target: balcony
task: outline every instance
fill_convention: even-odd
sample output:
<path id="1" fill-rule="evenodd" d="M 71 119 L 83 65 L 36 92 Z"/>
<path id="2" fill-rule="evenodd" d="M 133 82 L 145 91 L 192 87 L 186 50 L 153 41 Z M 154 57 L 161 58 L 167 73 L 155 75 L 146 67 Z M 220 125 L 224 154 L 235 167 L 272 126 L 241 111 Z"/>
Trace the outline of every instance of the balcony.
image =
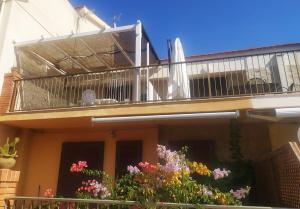
<path id="1" fill-rule="evenodd" d="M 262 53 L 256 52 L 244 55 L 224 56 L 220 58 L 195 58 L 186 62 L 170 64 L 166 63 L 135 67 L 122 67 L 82 73 L 27 78 L 15 81 L 14 92 L 11 104 L 10 111 L 12 112 L 56 109 L 60 108 L 93 107 L 97 106 L 142 103 L 160 103 L 174 101 L 189 101 L 203 99 L 239 97 L 263 95 L 287 94 L 300 92 L 300 51 L 296 50 L 285 50 L 281 51 Z M 175 71 L 186 67 L 186 79 L 182 76 L 176 76 L 171 79 L 170 71 Z"/>

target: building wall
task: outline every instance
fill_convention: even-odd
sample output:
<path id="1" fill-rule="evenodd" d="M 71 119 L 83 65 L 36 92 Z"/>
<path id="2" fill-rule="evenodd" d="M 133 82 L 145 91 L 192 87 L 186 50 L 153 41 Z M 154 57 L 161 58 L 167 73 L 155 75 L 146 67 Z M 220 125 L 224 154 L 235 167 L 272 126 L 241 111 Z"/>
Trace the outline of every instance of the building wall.
<path id="1" fill-rule="evenodd" d="M 0 90 L 3 82 L 3 74 L 10 71 L 11 68 L 16 66 L 15 56 L 13 42 L 19 42 L 38 39 L 42 37 L 51 37 L 69 34 L 73 31 L 73 33 L 90 31 L 99 29 L 100 28 L 83 17 L 81 19 L 76 11 L 69 2 L 68 0 L 31 0 L 27 2 L 19 1 L 5 1 L 0 18 Z"/>
<path id="2" fill-rule="evenodd" d="M 18 130 L 12 127 L 6 125 L 0 124 L 0 143 L 1 145 L 6 142 L 7 137 L 11 138 L 15 137 Z"/>
<path id="3" fill-rule="evenodd" d="M 47 188 L 52 188 L 56 191 L 57 182 L 58 178 L 60 158 L 62 143 L 68 141 L 104 141 L 105 145 L 104 152 L 104 171 L 111 175 L 114 175 L 115 169 L 115 158 L 116 140 L 143 140 L 143 160 L 156 163 L 157 159 L 155 153 L 156 145 L 158 142 L 158 128 L 142 128 L 144 129 L 112 131 L 99 131 L 95 130 L 86 132 L 84 131 L 54 132 L 34 133 L 30 141 L 30 147 L 28 151 L 29 155 L 28 155 L 26 168 L 23 170 L 21 175 L 25 176 L 21 183 L 22 187 L 20 190 L 20 194 L 28 196 L 37 196 L 39 185 L 42 191 Z"/>
<path id="4" fill-rule="evenodd" d="M 213 140 L 215 148 L 215 155 L 218 160 L 226 161 L 230 160 L 229 141 L 229 124 L 220 124 L 217 123 L 213 124 L 203 124 L 195 126 L 165 126 L 160 129 L 160 144 L 167 144 L 171 140 Z M 267 124 L 256 124 L 241 124 L 241 144 L 242 152 L 246 158 L 256 161 L 258 159 L 264 154 L 270 152 L 271 148 L 270 147 Z"/>
<path id="5" fill-rule="evenodd" d="M 297 133 L 299 125 L 300 124 L 288 123 L 274 123 L 269 125 L 269 132 L 271 145 L 272 151 L 274 151 L 278 149 L 282 146 L 286 144 L 290 141 L 298 141 Z"/>
<path id="6" fill-rule="evenodd" d="M 155 163 L 158 161 L 156 154 L 156 145 L 159 143 L 163 144 L 172 139 L 180 140 L 191 139 L 197 140 L 208 139 L 214 140 L 216 147 L 215 152 L 219 160 L 229 160 L 230 156 L 229 150 L 228 137 L 229 133 L 228 128 L 228 123 L 225 124 L 210 124 L 195 126 L 196 125 L 184 126 L 167 126 L 148 128 L 133 128 L 121 130 L 109 131 L 97 131 L 97 127 L 90 131 L 59 131 L 32 133 L 29 144 L 29 148 L 27 151 L 26 166 L 22 171 L 23 178 L 20 184 L 22 187 L 19 191 L 21 195 L 32 196 L 37 196 L 39 185 L 42 191 L 47 188 L 52 188 L 56 191 L 59 169 L 60 155 L 62 143 L 68 141 L 104 141 L 105 145 L 104 152 L 104 171 L 111 175 L 114 175 L 115 169 L 116 140 L 143 140 L 143 160 Z M 255 160 L 265 153 L 270 151 L 267 126 L 262 124 L 246 124 L 242 126 L 241 134 L 243 136 L 241 141 L 242 149 L 246 157 Z"/>

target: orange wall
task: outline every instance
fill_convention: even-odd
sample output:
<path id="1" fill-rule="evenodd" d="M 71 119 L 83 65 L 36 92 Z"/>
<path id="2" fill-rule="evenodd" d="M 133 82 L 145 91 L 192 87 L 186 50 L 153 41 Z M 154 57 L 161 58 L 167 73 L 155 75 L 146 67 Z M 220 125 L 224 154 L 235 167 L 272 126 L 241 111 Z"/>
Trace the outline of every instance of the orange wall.
<path id="1" fill-rule="evenodd" d="M 57 182 L 58 178 L 60 158 L 62 143 L 66 141 L 105 141 L 104 160 L 104 171 L 111 175 L 114 175 L 115 167 L 115 158 L 116 140 L 143 140 L 143 159 L 154 163 L 158 161 L 155 154 L 156 145 L 158 142 L 158 128 L 143 128 L 145 129 L 117 131 L 113 132 L 107 131 L 99 131 L 95 130 L 87 132 L 84 131 L 80 132 L 76 131 L 62 132 L 53 132 L 35 133 L 31 139 L 27 166 L 23 173 L 25 177 L 20 193 L 27 196 L 34 196 L 38 195 L 38 187 L 40 186 L 42 191 L 46 188 L 52 188 L 56 191 Z"/>
<path id="2" fill-rule="evenodd" d="M 2 144 L 6 142 L 7 137 L 11 138 L 11 139 L 15 137 L 18 131 L 18 130 L 12 127 L 8 127 L 10 126 L 0 124 L 0 144 Z"/>
<path id="3" fill-rule="evenodd" d="M 299 125 L 300 124 L 284 123 L 276 123 L 269 125 L 269 132 L 272 149 L 274 151 L 278 149 L 282 146 L 286 144 L 290 141 L 298 141 L 297 136 L 297 132 Z"/>
<path id="4" fill-rule="evenodd" d="M 216 124 L 204 124 L 184 126 L 165 126 L 160 129 L 160 144 L 166 144 L 170 140 L 213 140 L 215 148 L 215 154 L 218 160 L 230 160 L 229 143 L 229 123 Z M 241 124 L 241 144 L 242 152 L 246 158 L 254 160 L 258 159 L 264 154 L 270 151 L 270 146 L 268 132 L 268 128 L 266 124 L 261 123 L 261 124 L 250 123 L 248 124 Z"/>
<path id="5" fill-rule="evenodd" d="M 71 130 L 62 131 L 42 132 L 32 133 L 29 144 L 29 148 L 27 151 L 26 167 L 21 174 L 23 178 L 21 183 L 22 187 L 19 194 L 30 196 L 36 196 L 38 193 L 38 188 L 40 185 L 42 191 L 46 188 L 52 188 L 56 191 L 59 170 L 60 156 L 62 143 L 66 141 L 105 141 L 104 160 L 104 171 L 111 175 L 114 175 L 115 169 L 116 140 L 143 140 L 143 161 L 157 162 L 156 149 L 156 145 L 159 143 L 165 144 L 169 140 L 203 140 L 210 139 L 215 141 L 215 152 L 218 159 L 223 160 L 230 160 L 229 143 L 229 131 L 228 122 L 219 124 L 179 125 L 173 125 L 148 128 L 141 128 L 112 131 L 99 131 L 95 128 L 89 131 Z M 242 140 L 241 138 L 242 151 L 246 157 L 255 160 L 260 158 L 263 154 L 267 153 L 271 150 L 269 142 L 268 129 L 267 124 L 256 124 L 241 124 L 241 130 Z"/>

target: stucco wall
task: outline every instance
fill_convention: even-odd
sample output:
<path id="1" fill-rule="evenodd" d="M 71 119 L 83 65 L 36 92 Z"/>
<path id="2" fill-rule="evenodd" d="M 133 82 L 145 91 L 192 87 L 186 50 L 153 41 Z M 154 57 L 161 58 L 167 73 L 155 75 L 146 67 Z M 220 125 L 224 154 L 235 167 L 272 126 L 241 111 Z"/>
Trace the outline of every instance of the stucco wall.
<path id="1" fill-rule="evenodd" d="M 286 144 L 290 141 L 298 141 L 297 138 L 297 132 L 299 125 L 299 124 L 286 123 L 286 124 L 283 123 L 269 124 L 269 132 L 272 151 L 274 151 L 278 149 L 282 146 Z"/>
<path id="2" fill-rule="evenodd" d="M 35 133 L 31 138 L 29 153 L 26 168 L 22 173 L 25 177 L 21 183 L 22 187 L 19 194 L 32 196 L 38 194 L 38 187 L 40 186 L 42 191 L 43 190 L 50 187 L 56 190 L 59 168 L 61 149 L 62 143 L 66 141 L 104 141 L 105 145 L 104 152 L 104 171 L 114 176 L 115 168 L 115 145 L 117 140 L 143 140 L 143 160 L 156 163 L 157 159 L 155 153 L 156 145 L 158 142 L 158 128 L 145 128 L 143 129 L 132 130 L 108 131 L 99 131 L 95 130 L 86 132 L 87 131 L 68 131 L 70 132 Z"/>
<path id="3" fill-rule="evenodd" d="M 68 131 L 37 132 L 32 134 L 28 142 L 28 146 L 26 162 L 23 163 L 23 167 L 21 187 L 18 194 L 33 196 L 38 194 L 38 187 L 40 186 L 42 191 L 46 188 L 50 187 L 56 190 L 59 170 L 60 156 L 62 143 L 66 141 L 104 141 L 105 145 L 104 152 L 104 171 L 114 176 L 115 168 L 116 140 L 143 140 L 143 160 L 151 162 L 157 162 L 156 151 L 156 143 L 165 143 L 169 140 L 186 140 L 184 139 L 195 140 L 210 139 L 215 141 L 215 151 L 218 158 L 222 160 L 228 160 L 230 155 L 229 151 L 228 138 L 229 133 L 228 124 L 205 124 L 207 125 L 173 126 L 168 126 L 148 128 L 134 128 L 112 131 L 99 131 L 95 128 L 89 131 L 79 131 L 74 130 Z M 261 124 L 243 124 L 241 129 L 242 139 L 241 143 L 244 155 L 254 160 L 270 150 L 267 125 Z"/>
<path id="4" fill-rule="evenodd" d="M 13 141 L 15 137 L 19 137 L 21 139 L 17 146 L 18 155 L 17 160 L 16 166 L 12 169 L 21 171 L 20 180 L 20 181 L 17 188 L 17 192 L 19 193 L 21 192 L 21 188 L 23 188 L 23 182 L 25 182 L 26 171 L 27 167 L 29 151 L 30 144 L 31 142 L 32 132 L 28 129 L 20 129 L 13 127 L 1 124 L 0 127 L 0 145 L 2 146 L 6 141 L 7 137 L 9 137 Z"/>
<path id="5" fill-rule="evenodd" d="M 0 143 L 1 145 L 6 142 L 7 137 L 11 138 L 15 137 L 18 130 L 12 127 L 5 125 L 0 124 Z"/>
<path id="6" fill-rule="evenodd" d="M 160 129 L 160 143 L 165 144 L 170 140 L 213 140 L 215 149 L 215 155 L 218 160 L 230 160 L 229 141 L 229 124 L 216 124 L 207 124 L 183 126 L 165 126 Z M 241 142 L 242 152 L 246 158 L 253 160 L 259 159 L 262 155 L 269 152 L 271 148 L 270 147 L 268 132 L 268 128 L 266 124 L 256 124 L 241 124 Z"/>
<path id="7" fill-rule="evenodd" d="M 99 28 L 84 18 L 78 19 L 79 16 L 68 0 L 31 0 L 27 2 L 19 1 L 7 1 L 4 3 L 3 12 L 0 18 L 0 90 L 3 82 L 3 74 L 10 71 L 10 69 L 16 65 L 13 42 L 19 42 L 38 39 L 42 36 L 46 38 L 56 36 L 70 34 L 72 30 L 74 33 L 79 32 L 83 32 L 97 30 Z"/>

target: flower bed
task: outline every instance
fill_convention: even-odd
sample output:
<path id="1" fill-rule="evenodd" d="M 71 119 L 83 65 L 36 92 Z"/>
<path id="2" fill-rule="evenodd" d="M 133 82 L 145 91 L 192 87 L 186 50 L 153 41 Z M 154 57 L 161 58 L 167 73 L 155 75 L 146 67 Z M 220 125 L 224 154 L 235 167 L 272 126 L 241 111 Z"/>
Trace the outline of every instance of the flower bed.
<path id="1" fill-rule="evenodd" d="M 152 205 L 158 202 L 188 203 L 191 204 L 211 204 L 234 205 L 242 205 L 243 200 L 249 193 L 250 187 L 232 189 L 226 192 L 219 183 L 225 178 L 231 175 L 231 171 L 224 168 L 218 168 L 211 170 L 205 165 L 200 162 L 192 162 L 185 158 L 185 150 L 177 151 L 172 151 L 161 145 L 157 145 L 157 154 L 160 162 L 156 164 L 152 164 L 147 162 L 141 162 L 136 165 L 128 165 L 127 169 L 128 173 L 120 178 L 115 180 L 110 176 L 101 171 L 89 169 L 86 161 L 80 161 L 71 165 L 70 171 L 75 173 L 81 173 L 90 177 L 91 180 L 83 181 L 75 192 L 77 198 L 86 199 L 102 199 L 125 200 L 137 201 L 143 206 L 147 208 Z M 47 190 L 45 195 L 51 197 L 49 190 Z"/>

